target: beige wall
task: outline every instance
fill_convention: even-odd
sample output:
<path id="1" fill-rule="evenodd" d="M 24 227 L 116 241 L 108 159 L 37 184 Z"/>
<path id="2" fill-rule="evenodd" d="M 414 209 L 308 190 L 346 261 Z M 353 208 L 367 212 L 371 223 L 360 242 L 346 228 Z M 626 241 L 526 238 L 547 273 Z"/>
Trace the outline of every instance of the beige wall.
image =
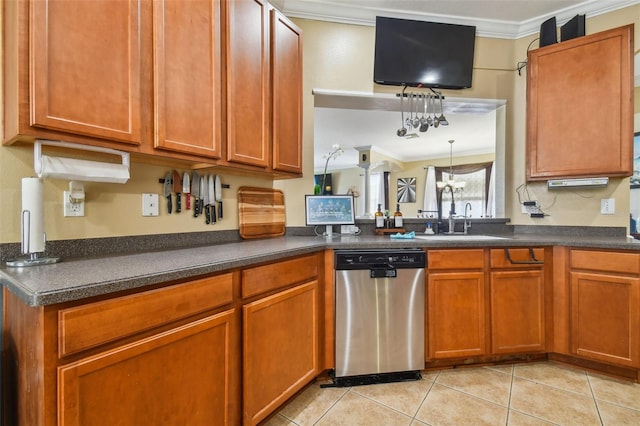
<path id="1" fill-rule="evenodd" d="M 541 221 L 537 219 L 530 219 L 525 215 L 517 213 L 519 207 L 515 198 L 511 197 L 507 208 L 514 223 L 540 223 L 558 225 L 600 226 L 628 226 L 628 217 L 630 209 L 629 178 L 624 179 L 611 179 L 608 188 L 577 191 L 547 191 L 545 183 L 530 184 L 528 188 L 532 198 L 539 200 L 544 211 L 552 215 Z M 525 102 L 525 87 L 524 82 L 518 81 L 514 91 L 518 93 L 514 107 L 518 112 L 514 126 L 514 140 L 512 162 L 510 166 L 511 177 L 506 180 L 512 191 L 524 181 Z M 640 15 L 640 6 L 634 6 L 586 20 L 587 33 L 592 33 L 639 21 Z M 615 198 L 616 210 L 616 215 L 600 215 L 600 202 L 602 198 Z M 634 41 L 636 48 L 640 47 L 638 27 L 636 28 Z M 527 40 L 518 40 L 521 49 L 526 48 Z"/>
<path id="2" fill-rule="evenodd" d="M 64 218 L 62 214 L 62 193 L 67 187 L 67 181 L 45 180 L 45 230 L 50 240 L 217 230 L 237 228 L 236 191 L 242 185 L 282 188 L 285 192 L 288 226 L 304 226 L 304 194 L 312 192 L 313 185 L 313 88 L 356 91 L 397 91 L 392 87 L 374 86 L 372 82 L 374 27 L 330 23 L 298 19 L 297 23 L 304 32 L 304 93 L 303 164 L 305 178 L 273 182 L 262 178 L 225 175 L 223 181 L 232 187 L 224 192 L 225 219 L 215 226 L 205 225 L 202 220 L 193 219 L 188 212 L 168 215 L 161 197 L 160 217 L 146 218 L 141 217 L 141 192 L 162 194 L 162 188 L 158 181 L 169 168 L 133 162 L 131 172 L 133 178 L 125 185 L 87 183 L 86 217 L 82 218 Z M 530 192 L 552 216 L 535 222 L 520 214 L 514 189 L 524 181 L 525 75 L 520 76 L 514 71 L 516 62 L 526 59 L 526 47 L 534 37 L 528 37 L 517 41 L 480 38 L 477 44 L 473 88 L 460 91 L 445 91 L 446 96 L 499 98 L 507 100 L 506 151 L 506 212 L 514 223 L 533 223 L 537 224 L 625 226 L 628 222 L 629 202 L 628 179 L 615 180 L 604 190 L 583 191 L 579 193 L 548 193 L 542 184 L 530 185 Z M 0 218 L 0 243 L 19 242 L 20 178 L 33 175 L 32 146 L 0 147 L 0 192 L 3 202 Z M 638 5 L 587 20 L 588 33 L 639 21 L 640 9 Z M 615 198 L 618 215 L 610 216 L 599 215 L 600 198 Z M 640 29 L 635 29 L 635 46 L 640 47 Z"/>
<path id="3" fill-rule="evenodd" d="M 589 226 L 627 226 L 629 210 L 629 179 L 612 179 L 607 188 L 576 191 L 548 191 L 545 183 L 528 184 L 530 195 L 540 202 L 544 211 L 550 215 L 544 219 L 532 219 L 521 213 L 515 189 L 525 182 L 526 67 L 520 77 L 515 70 L 516 63 L 525 60 L 527 47 L 537 36 L 531 36 L 516 40 L 478 38 L 475 58 L 473 88 L 457 91 L 445 91 L 445 96 L 507 99 L 505 162 L 505 203 L 506 215 L 516 224 L 568 225 Z M 288 211 L 300 211 L 304 193 L 308 193 L 312 189 L 313 111 L 312 88 L 359 91 L 395 92 L 398 88 L 374 85 L 372 79 L 375 28 L 299 19 L 295 21 L 304 31 L 305 78 L 304 83 L 304 117 L 305 177 L 302 182 L 288 181 L 275 184 L 286 191 Z M 640 15 L 640 4 L 604 15 L 587 19 L 587 32 L 591 33 L 639 21 Z M 616 215 L 600 215 L 600 202 L 601 198 L 614 198 L 616 203 Z M 288 220 L 291 225 L 304 224 L 304 216 L 300 214 L 296 216 L 290 214 Z M 635 30 L 636 52 L 640 46 L 640 29 Z"/>

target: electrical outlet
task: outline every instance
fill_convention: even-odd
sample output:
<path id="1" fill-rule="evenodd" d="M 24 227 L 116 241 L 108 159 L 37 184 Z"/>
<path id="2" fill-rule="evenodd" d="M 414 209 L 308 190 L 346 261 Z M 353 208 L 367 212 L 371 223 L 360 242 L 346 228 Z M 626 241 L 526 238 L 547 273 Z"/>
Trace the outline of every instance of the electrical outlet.
<path id="1" fill-rule="evenodd" d="M 521 213 L 523 214 L 540 213 L 539 203 L 536 201 L 530 201 L 525 203 L 535 203 L 532 205 L 527 205 L 524 203 L 521 204 Z"/>
<path id="2" fill-rule="evenodd" d="M 64 217 L 81 217 L 85 215 L 84 210 L 84 200 L 77 202 L 70 202 L 70 191 L 64 191 L 63 195 Z"/>
<path id="3" fill-rule="evenodd" d="M 344 235 L 349 234 L 358 234 L 360 230 L 356 225 L 341 225 L 341 229 L 340 233 Z"/>
<path id="4" fill-rule="evenodd" d="M 611 199 L 601 199 L 601 214 L 606 215 L 611 215 L 615 214 L 615 199 L 609 198 Z"/>

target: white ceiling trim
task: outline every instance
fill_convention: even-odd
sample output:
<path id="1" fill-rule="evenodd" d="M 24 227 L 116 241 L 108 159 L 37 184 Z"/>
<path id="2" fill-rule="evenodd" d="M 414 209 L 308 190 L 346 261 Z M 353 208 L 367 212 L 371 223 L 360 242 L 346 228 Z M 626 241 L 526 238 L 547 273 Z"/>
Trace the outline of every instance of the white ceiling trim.
<path id="1" fill-rule="evenodd" d="M 335 1 L 284 0 L 283 13 L 289 17 L 370 26 L 375 26 L 375 16 L 380 15 L 404 19 L 416 19 L 434 22 L 451 23 L 476 26 L 477 36 L 496 38 L 515 39 L 538 33 L 540 24 L 548 18 L 555 16 L 558 25 L 562 25 L 576 14 L 585 14 L 588 18 L 633 5 L 638 4 L 640 0 L 589 0 L 574 6 L 561 9 L 553 13 L 543 15 L 521 22 L 466 17 L 453 15 L 429 14 L 418 12 L 406 13 L 399 10 L 362 6 L 355 7 Z"/>

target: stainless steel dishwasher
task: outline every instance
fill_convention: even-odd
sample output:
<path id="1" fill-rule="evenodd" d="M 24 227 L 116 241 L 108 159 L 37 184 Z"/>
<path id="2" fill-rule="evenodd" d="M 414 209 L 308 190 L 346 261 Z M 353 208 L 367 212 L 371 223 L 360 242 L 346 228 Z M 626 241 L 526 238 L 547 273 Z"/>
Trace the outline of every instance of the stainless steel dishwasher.
<path id="1" fill-rule="evenodd" d="M 373 383 L 421 379 L 420 372 L 424 367 L 425 274 L 426 253 L 418 249 L 397 249 L 393 250 L 339 250 L 335 252 L 336 355 L 334 377 L 334 384 L 338 386 L 349 386 Z"/>

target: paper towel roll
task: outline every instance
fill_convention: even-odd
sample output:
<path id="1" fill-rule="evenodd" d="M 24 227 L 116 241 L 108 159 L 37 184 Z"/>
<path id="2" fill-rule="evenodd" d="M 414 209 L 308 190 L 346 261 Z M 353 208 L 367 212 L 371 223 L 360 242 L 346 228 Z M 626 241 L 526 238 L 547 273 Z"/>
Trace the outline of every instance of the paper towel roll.
<path id="1" fill-rule="evenodd" d="M 30 177 L 22 178 L 22 211 L 21 232 L 22 254 L 45 252 L 45 240 L 43 212 L 43 183 L 40 178 Z"/>
<path id="2" fill-rule="evenodd" d="M 69 158 L 53 157 L 41 155 L 41 169 L 37 171 L 39 177 L 45 177 L 72 180 L 97 182 L 120 183 L 126 183 L 130 177 L 129 169 L 126 165 Z"/>

